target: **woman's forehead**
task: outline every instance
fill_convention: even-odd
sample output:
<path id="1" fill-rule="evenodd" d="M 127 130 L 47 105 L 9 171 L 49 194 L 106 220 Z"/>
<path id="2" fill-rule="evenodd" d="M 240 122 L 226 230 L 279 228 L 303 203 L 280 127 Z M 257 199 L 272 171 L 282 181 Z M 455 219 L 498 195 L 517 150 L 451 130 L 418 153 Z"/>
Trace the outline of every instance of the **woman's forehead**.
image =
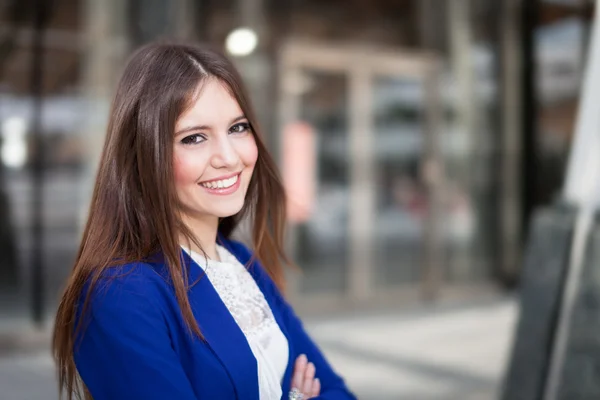
<path id="1" fill-rule="evenodd" d="M 190 104 L 177 120 L 177 128 L 182 128 L 190 123 L 208 125 L 219 123 L 223 123 L 223 120 L 230 120 L 244 114 L 240 106 L 232 94 L 227 84 L 215 78 L 210 78 L 200 83 L 194 91 L 190 100 Z"/>

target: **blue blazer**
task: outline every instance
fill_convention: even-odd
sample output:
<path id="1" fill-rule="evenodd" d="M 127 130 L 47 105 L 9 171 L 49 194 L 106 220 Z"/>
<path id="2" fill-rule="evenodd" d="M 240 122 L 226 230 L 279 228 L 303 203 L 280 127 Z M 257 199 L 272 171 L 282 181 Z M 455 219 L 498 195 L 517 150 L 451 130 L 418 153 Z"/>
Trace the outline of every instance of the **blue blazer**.
<path id="1" fill-rule="evenodd" d="M 185 400 L 224 399 L 259 400 L 259 394 L 256 361 L 244 335 L 201 268 L 182 252 L 190 282 L 197 282 L 188 292 L 193 312 L 205 340 L 193 336 L 186 327 L 163 261 L 131 263 L 111 269 L 99 282 L 91 295 L 88 312 L 84 317 L 83 332 L 77 336 L 74 355 L 76 367 L 86 386 L 95 400 Z M 263 293 L 289 345 L 289 362 L 282 382 L 283 398 L 287 399 L 290 388 L 294 362 L 301 353 L 316 365 L 316 375 L 321 381 L 321 394 L 318 399 L 342 400 L 355 398 L 328 363 L 319 349 L 304 330 L 300 321 L 259 262 L 253 262 L 249 267 L 249 271 Z M 245 265 L 251 258 L 251 253 L 243 244 L 221 238 L 219 242 Z"/>

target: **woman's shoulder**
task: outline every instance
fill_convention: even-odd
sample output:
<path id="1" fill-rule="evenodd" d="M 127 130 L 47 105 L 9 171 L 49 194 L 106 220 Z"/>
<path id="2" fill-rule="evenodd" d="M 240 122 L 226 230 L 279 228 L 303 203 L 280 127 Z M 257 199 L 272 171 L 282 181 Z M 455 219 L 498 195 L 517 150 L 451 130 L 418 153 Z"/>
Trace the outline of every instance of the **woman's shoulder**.
<path id="1" fill-rule="evenodd" d="M 97 345 L 112 346 L 132 345 L 132 341 L 138 341 L 148 340 L 148 336 L 166 328 L 165 317 L 170 315 L 167 290 L 162 289 L 166 284 L 150 263 L 139 262 L 131 262 L 105 268 L 87 281 L 81 294 L 75 316 L 75 333 L 80 344 L 89 350 Z M 96 349 L 92 351 L 94 355 L 102 349 Z"/>
<path id="2" fill-rule="evenodd" d="M 161 290 L 167 283 L 165 278 L 154 265 L 146 262 L 136 261 L 110 266 L 105 268 L 88 279 L 81 296 L 82 301 L 90 300 L 92 307 L 95 308 L 121 303 L 126 300 L 128 302 L 155 302 Z"/>
<path id="3" fill-rule="evenodd" d="M 159 282 L 165 279 L 159 267 L 153 263 L 142 261 L 133 261 L 135 262 L 130 262 L 112 265 L 105 268 L 98 274 L 98 281 L 107 284 L 114 284 L 131 286 L 144 285 L 150 282 Z"/>

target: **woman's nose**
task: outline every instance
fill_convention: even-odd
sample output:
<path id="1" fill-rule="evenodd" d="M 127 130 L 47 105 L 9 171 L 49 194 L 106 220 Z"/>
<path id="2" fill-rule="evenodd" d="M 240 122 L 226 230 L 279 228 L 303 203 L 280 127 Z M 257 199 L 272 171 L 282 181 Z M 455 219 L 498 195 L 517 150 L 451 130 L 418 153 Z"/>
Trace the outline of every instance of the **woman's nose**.
<path id="1" fill-rule="evenodd" d="M 225 168 L 237 166 L 239 159 L 237 152 L 230 138 L 227 137 L 214 142 L 215 144 L 214 151 L 212 159 L 212 164 L 214 168 Z"/>

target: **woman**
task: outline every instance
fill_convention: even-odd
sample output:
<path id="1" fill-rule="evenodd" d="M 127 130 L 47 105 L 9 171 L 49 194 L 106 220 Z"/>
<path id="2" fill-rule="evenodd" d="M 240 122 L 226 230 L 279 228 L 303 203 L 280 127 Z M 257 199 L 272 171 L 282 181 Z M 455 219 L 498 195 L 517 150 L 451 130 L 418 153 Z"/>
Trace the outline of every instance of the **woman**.
<path id="1" fill-rule="evenodd" d="M 341 378 L 333 371 L 281 294 L 283 283 L 282 261 L 288 263 L 283 251 L 284 193 L 276 168 L 258 132 L 256 120 L 237 71 L 227 59 L 215 51 L 179 44 L 150 44 L 133 55 L 117 88 L 88 218 L 77 259 L 57 313 L 53 349 L 59 371 L 60 390 L 71 399 L 81 393 L 96 400 L 143 399 L 354 399 Z M 252 221 L 254 253 L 229 237 L 243 217 Z"/>

